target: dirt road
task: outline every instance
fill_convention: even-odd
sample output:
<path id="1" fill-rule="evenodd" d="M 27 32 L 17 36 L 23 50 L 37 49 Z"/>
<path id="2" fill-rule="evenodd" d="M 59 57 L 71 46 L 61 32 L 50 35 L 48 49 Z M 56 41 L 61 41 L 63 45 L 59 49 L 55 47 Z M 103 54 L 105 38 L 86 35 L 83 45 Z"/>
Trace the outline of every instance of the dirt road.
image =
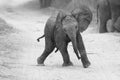
<path id="1" fill-rule="evenodd" d="M 21 9 L 17 10 L 13 9 L 15 10 L 2 10 L 0 14 L 0 18 L 1 17 L 7 21 L 16 31 L 12 33 L 1 35 L 0 36 L 0 40 L 1 38 L 0 44 L 2 47 L 0 53 L 0 80 L 119 80 L 120 78 L 120 34 L 116 33 L 102 34 L 94 33 L 90 33 L 90 31 L 88 31 L 93 29 L 88 29 L 86 32 L 82 33 L 83 38 L 88 55 L 89 58 L 91 62 L 91 66 L 90 67 L 86 69 L 82 67 L 81 61 L 78 61 L 74 53 L 71 45 L 70 44 L 68 48 L 71 60 L 74 64 L 74 66 L 66 67 L 62 67 L 62 58 L 60 52 L 55 53 L 53 52 L 47 59 L 45 63 L 46 66 L 35 66 L 37 65 L 36 61 L 37 57 L 39 57 L 42 52 L 44 48 L 44 38 L 40 40 L 39 44 L 36 40 L 36 39 L 43 34 L 44 26 L 46 21 L 49 16 L 50 15 L 43 14 L 47 12 L 45 11 L 33 10 Z"/>

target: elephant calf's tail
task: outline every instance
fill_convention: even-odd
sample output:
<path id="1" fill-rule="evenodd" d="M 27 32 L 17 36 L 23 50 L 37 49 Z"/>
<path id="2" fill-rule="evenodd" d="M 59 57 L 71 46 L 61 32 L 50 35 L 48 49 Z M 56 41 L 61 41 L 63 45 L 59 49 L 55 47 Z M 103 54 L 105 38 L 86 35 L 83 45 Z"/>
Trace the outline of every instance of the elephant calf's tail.
<path id="1" fill-rule="evenodd" d="M 36 40 L 39 42 L 40 42 L 40 39 L 46 36 L 44 35 L 43 35 Z"/>
<path id="2" fill-rule="evenodd" d="M 60 49 L 56 48 L 55 53 Z"/>

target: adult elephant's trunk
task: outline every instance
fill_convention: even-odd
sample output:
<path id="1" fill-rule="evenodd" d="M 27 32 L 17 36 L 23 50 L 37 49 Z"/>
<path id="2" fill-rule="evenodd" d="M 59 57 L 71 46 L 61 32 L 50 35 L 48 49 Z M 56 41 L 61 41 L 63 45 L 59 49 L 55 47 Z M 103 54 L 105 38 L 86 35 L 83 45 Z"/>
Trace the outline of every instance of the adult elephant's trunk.
<path id="1" fill-rule="evenodd" d="M 76 34 L 73 33 L 72 35 L 68 35 L 71 40 L 73 47 L 75 53 L 78 59 L 80 59 L 80 58 L 77 45 Z"/>

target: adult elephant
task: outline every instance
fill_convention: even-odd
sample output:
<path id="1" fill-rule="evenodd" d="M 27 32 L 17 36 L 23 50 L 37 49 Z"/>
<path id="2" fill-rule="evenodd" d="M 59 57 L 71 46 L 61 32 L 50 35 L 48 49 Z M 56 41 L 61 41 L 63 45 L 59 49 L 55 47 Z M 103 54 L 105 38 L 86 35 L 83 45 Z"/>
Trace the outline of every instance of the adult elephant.
<path id="1" fill-rule="evenodd" d="M 99 32 L 102 33 L 108 32 L 107 28 L 106 24 L 107 26 L 107 21 L 110 19 L 112 19 L 112 25 L 110 26 L 112 26 L 110 30 L 112 32 L 114 32 L 116 29 L 114 25 L 117 19 L 120 15 L 120 0 L 101 0 L 98 2 L 97 9 L 97 14 L 99 14 L 100 21 L 100 25 Z"/>
<path id="2" fill-rule="evenodd" d="M 73 46 L 74 52 L 75 52 L 78 59 L 80 59 L 80 54 L 81 56 L 81 60 L 83 64 L 84 68 L 87 68 L 90 64 L 89 60 L 88 60 L 85 48 L 83 42 L 81 34 L 79 33 L 78 24 L 75 18 L 71 15 L 69 15 L 65 13 L 62 11 L 60 11 L 55 19 L 55 17 L 53 17 L 49 18 L 46 24 L 44 32 L 45 40 L 45 49 L 41 56 L 39 57 L 38 57 L 37 61 L 39 65 L 44 65 L 44 62 L 48 55 L 53 51 L 55 47 L 61 52 L 63 58 L 64 64 L 63 62 L 63 66 L 68 66 L 73 65 L 71 61 L 70 60 L 69 55 L 67 50 L 67 46 L 70 41 L 71 41 Z M 53 24 L 54 23 L 56 24 Z"/>

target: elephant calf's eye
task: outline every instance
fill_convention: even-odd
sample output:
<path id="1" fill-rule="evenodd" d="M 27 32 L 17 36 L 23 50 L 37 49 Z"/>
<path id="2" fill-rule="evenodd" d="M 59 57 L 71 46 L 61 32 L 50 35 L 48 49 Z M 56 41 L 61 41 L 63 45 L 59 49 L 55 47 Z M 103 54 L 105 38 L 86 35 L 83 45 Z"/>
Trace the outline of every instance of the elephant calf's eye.
<path id="1" fill-rule="evenodd" d="M 76 29 L 79 27 L 75 26 Z"/>

